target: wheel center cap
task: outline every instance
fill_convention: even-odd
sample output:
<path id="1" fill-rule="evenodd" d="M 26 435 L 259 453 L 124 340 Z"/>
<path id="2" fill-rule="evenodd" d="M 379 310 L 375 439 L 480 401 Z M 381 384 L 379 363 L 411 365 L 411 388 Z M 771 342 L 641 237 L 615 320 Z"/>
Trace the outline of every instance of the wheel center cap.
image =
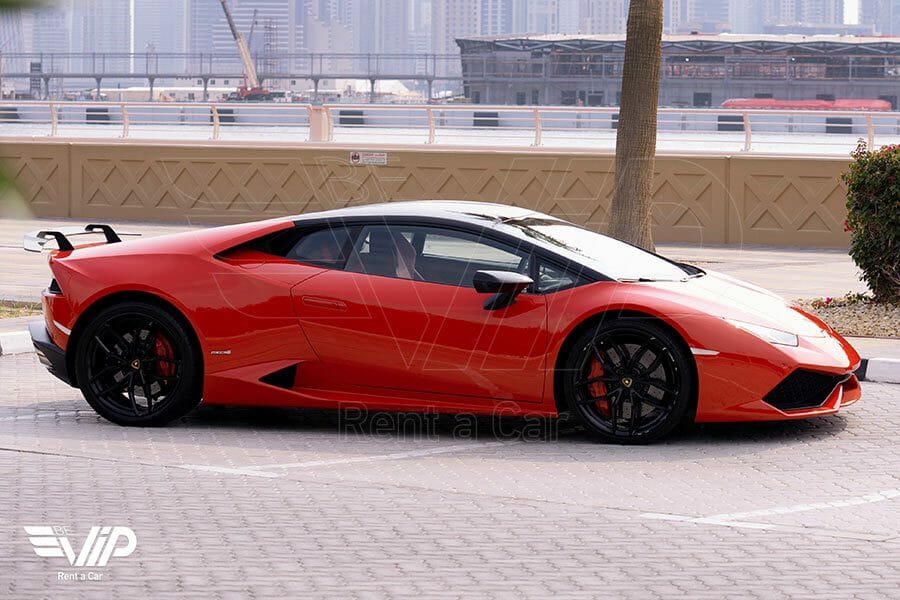
<path id="1" fill-rule="evenodd" d="M 138 370 L 139 369 L 141 364 L 139 359 L 134 359 L 131 363 L 131 367 L 136 370 Z"/>
<path id="2" fill-rule="evenodd" d="M 623 378 L 622 379 L 622 383 L 624 387 L 628 388 L 632 387 L 633 381 L 631 377 L 625 377 Z"/>

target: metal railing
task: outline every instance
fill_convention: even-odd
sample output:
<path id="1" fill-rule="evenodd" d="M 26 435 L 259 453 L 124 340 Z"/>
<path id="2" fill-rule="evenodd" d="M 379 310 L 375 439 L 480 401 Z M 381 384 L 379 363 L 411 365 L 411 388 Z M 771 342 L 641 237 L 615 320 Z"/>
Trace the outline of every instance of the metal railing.
<path id="1" fill-rule="evenodd" d="M 618 123 L 618 108 L 556 106 L 418 105 L 259 103 L 127 103 L 91 102 L 0 102 L 0 137 L 38 137 L 148 139 L 173 141 L 212 140 L 290 144 L 296 143 L 423 146 L 432 145 L 522 148 L 608 149 L 614 146 Z M 847 153 L 861 137 L 871 146 L 900 142 L 900 112 L 691 109 L 665 109 L 659 110 L 658 129 L 659 147 L 662 151 L 715 152 L 779 152 L 817 154 Z"/>
<path id="2" fill-rule="evenodd" d="M 238 53 L 186 53 L 152 52 L 119 53 L 113 52 L 83 53 L 20 53 L 0 52 L 0 76 L 13 79 L 32 78 L 62 79 L 69 78 L 177 78 L 185 79 L 240 78 L 244 70 Z M 412 79 L 433 80 L 461 78 L 460 54 L 410 53 L 280 53 L 254 53 L 254 60 L 258 73 L 265 79 L 333 79 L 337 78 Z"/>

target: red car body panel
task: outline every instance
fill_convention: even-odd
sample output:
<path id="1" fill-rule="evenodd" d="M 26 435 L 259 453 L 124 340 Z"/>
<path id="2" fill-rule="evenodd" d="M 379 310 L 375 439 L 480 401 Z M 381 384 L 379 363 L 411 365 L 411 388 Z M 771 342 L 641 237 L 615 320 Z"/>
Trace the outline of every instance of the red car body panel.
<path id="1" fill-rule="evenodd" d="M 566 344 L 579 326 L 598 315 L 639 314 L 664 322 L 693 353 L 697 382 L 696 422 L 779 420 L 830 414 L 860 398 L 859 383 L 851 376 L 818 408 L 784 412 L 765 402 L 762 398 L 796 368 L 838 375 L 850 375 L 861 360 L 855 350 L 825 324 L 750 285 L 713 274 L 687 281 L 658 283 L 599 281 L 548 294 L 523 294 L 508 308 L 491 311 L 483 309 L 485 296 L 470 288 L 324 269 L 239 246 L 245 242 L 295 225 L 287 218 L 53 253 L 49 264 L 62 293 L 43 292 L 46 326 L 54 343 L 64 351 L 94 308 L 119 294 L 147 293 L 172 305 L 192 326 L 203 354 L 205 404 L 311 407 L 352 406 L 369 410 L 400 410 L 553 416 L 557 414 L 553 375 Z M 787 322 L 807 328 L 797 347 L 773 345 L 729 323 L 726 319 L 757 322 L 775 327 Z M 296 377 L 289 389 L 260 381 L 264 376 L 296 364 Z"/>

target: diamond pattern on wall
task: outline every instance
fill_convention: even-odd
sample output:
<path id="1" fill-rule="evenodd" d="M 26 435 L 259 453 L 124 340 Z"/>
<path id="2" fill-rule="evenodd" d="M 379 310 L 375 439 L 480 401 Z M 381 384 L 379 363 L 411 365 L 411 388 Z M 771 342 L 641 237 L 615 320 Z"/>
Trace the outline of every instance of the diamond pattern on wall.
<path id="1" fill-rule="evenodd" d="M 440 149 L 389 151 L 388 166 L 351 166 L 347 150 L 292 148 L 261 148 L 231 145 L 202 146 L 145 144 L 77 144 L 24 142 L 5 145 L 0 160 L 21 188 L 29 208 L 39 216 L 71 216 L 86 219 L 233 222 L 375 202 L 417 199 L 461 199 L 503 203 L 551 213 L 602 232 L 608 224 L 614 180 L 612 157 L 583 154 L 480 152 Z M 838 177 L 847 162 L 833 159 L 768 158 L 750 155 L 735 157 L 685 157 L 661 156 L 656 159 L 652 219 L 656 241 L 841 246 L 848 242 L 842 226 L 846 213 L 843 187 Z"/>

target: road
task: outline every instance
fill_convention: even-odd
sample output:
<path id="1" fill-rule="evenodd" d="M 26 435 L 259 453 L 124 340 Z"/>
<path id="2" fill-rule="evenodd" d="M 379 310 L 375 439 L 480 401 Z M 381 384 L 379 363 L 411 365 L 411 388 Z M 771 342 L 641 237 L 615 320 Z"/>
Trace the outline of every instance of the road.
<path id="1" fill-rule="evenodd" d="M 330 411 L 201 408 L 171 427 L 150 429 L 124 429 L 97 418 L 76 391 L 49 377 L 32 353 L 0 357 L 0 593 L 12 598 L 51 597 L 357 598 L 430 597 L 769 598 L 897 598 L 900 579 L 900 386 L 863 383 L 863 399 L 837 416 L 790 423 L 690 427 L 663 444 L 642 447 L 600 446 L 568 422 L 381 414 L 368 416 Z M 78 552 L 91 526 L 129 527 L 135 533 L 136 546 L 129 556 L 113 556 L 106 567 L 71 567 L 65 557 L 37 557 L 23 527 L 55 525 Z"/>

